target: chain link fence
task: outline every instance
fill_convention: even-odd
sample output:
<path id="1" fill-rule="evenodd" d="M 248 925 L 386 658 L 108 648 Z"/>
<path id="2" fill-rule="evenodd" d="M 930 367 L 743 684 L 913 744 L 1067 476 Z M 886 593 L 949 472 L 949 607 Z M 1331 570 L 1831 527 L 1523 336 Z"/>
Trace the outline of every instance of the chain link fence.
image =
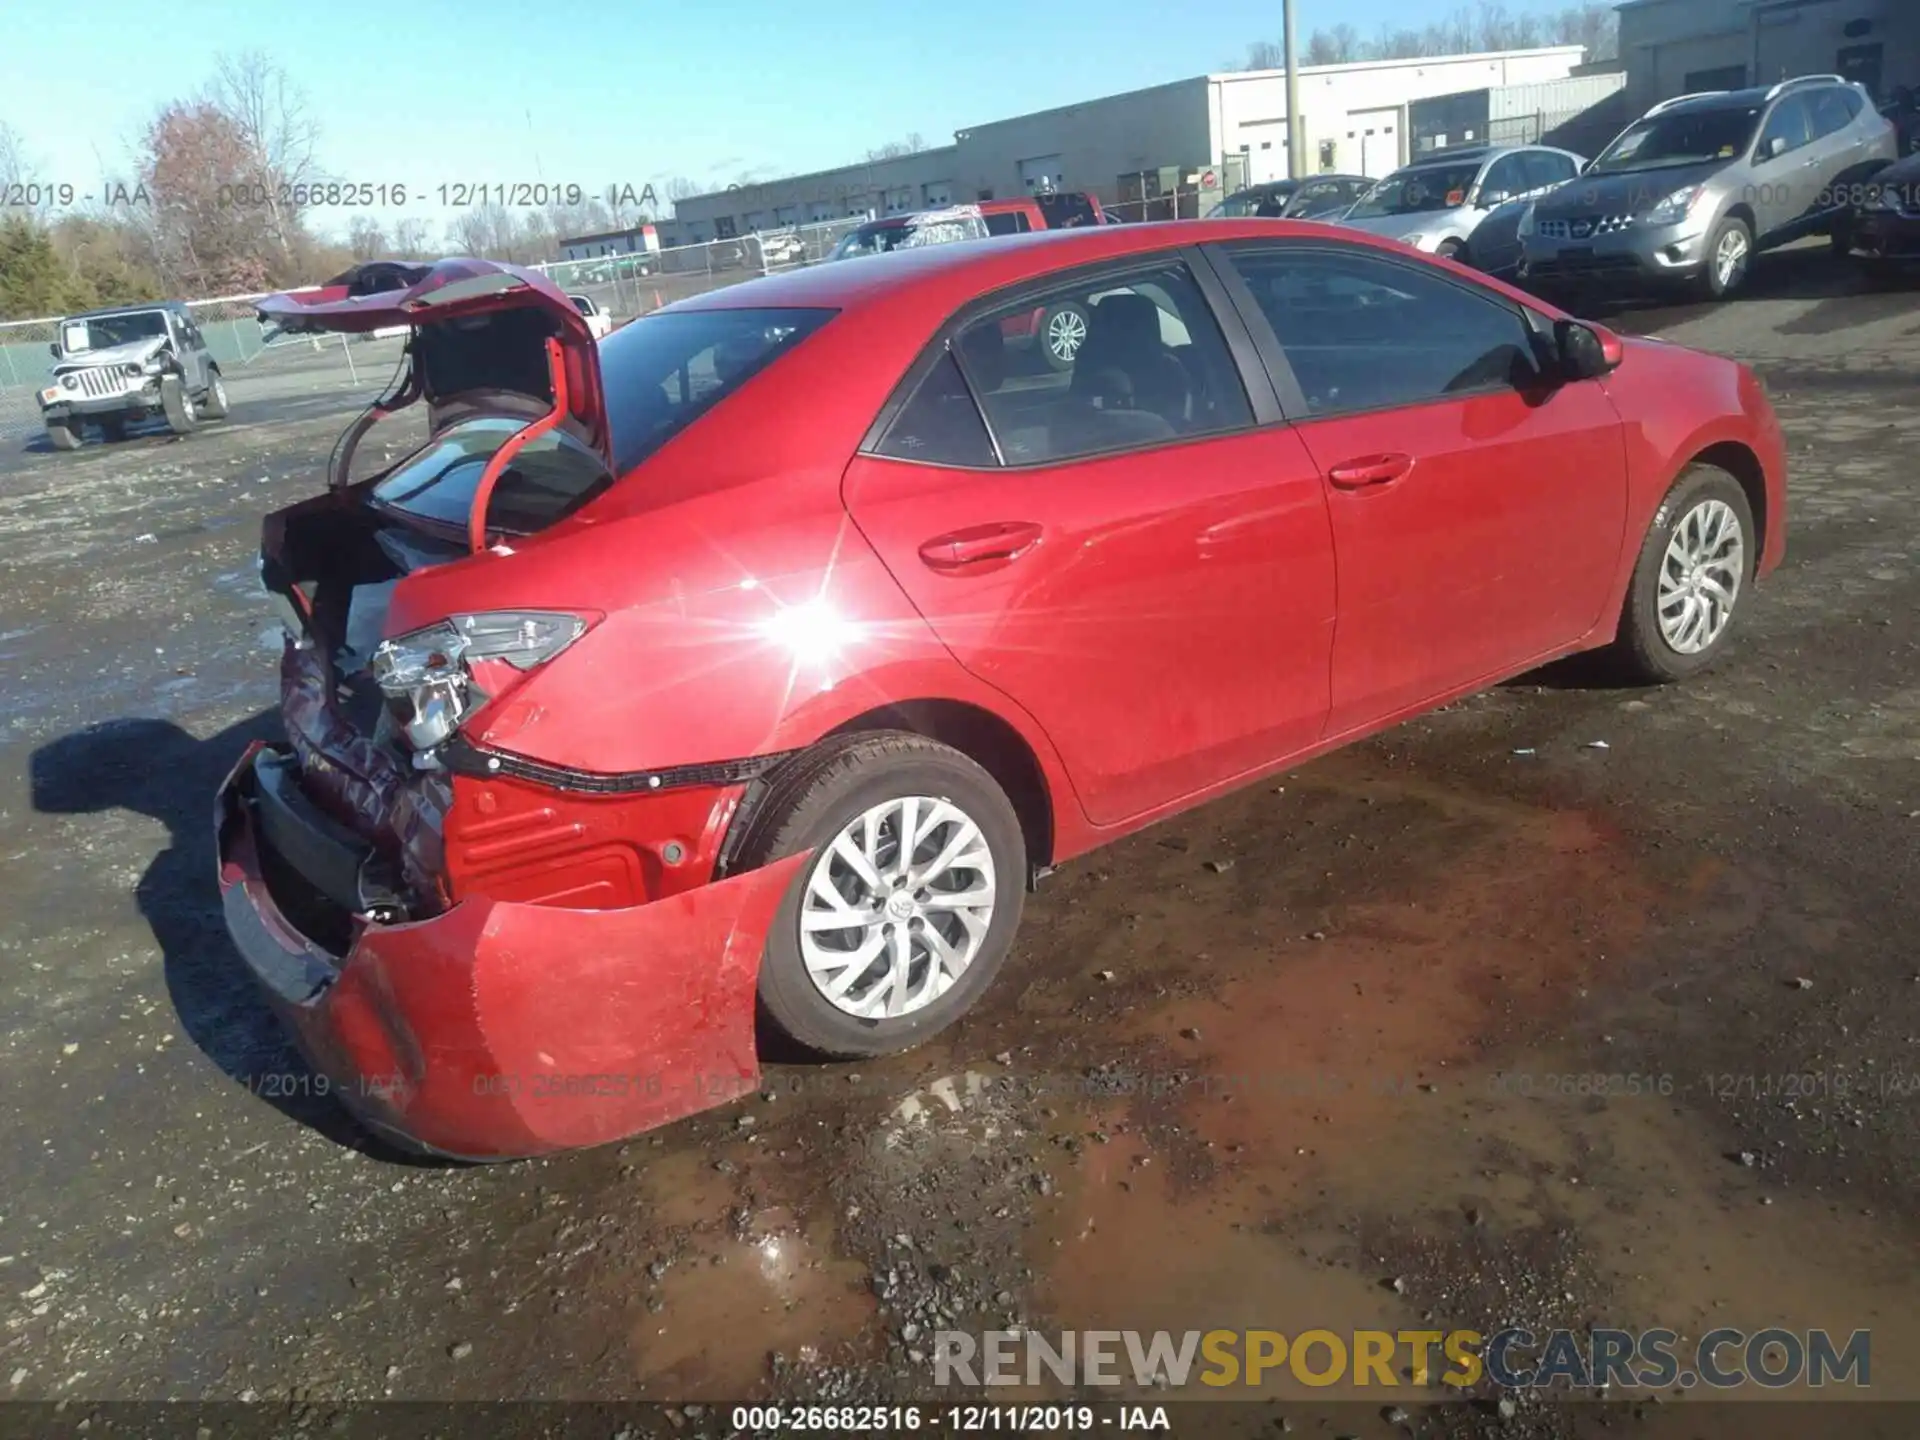
<path id="1" fill-rule="evenodd" d="M 533 266 L 566 292 L 587 296 L 606 308 L 618 322 L 630 319 L 676 301 L 747 280 L 824 261 L 843 237 L 867 222 L 863 216 L 644 252 L 621 253 Z"/>

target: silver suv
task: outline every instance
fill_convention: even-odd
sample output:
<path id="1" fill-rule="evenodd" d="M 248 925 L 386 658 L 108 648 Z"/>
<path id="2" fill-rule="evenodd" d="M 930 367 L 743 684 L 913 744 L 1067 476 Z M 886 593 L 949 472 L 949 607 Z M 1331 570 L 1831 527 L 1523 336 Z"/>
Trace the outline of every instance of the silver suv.
<path id="1" fill-rule="evenodd" d="M 1552 147 L 1485 145 L 1438 150 L 1385 177 L 1334 223 L 1399 240 L 1441 257 L 1471 262 L 1472 236 L 1482 221 L 1496 209 L 1521 197 L 1542 194 L 1578 176 L 1583 162 L 1578 155 Z"/>
<path id="2" fill-rule="evenodd" d="M 1754 253 L 1814 234 L 1830 234 L 1841 252 L 1849 248 L 1850 195 L 1859 184 L 1896 158 L 1896 132 L 1862 87 L 1838 76 L 1817 75 L 1788 80 L 1770 88 L 1686 95 L 1662 102 L 1623 132 L 1577 181 L 1539 200 L 1521 226 L 1525 282 L 1544 290 L 1600 281 L 1675 281 L 1689 283 L 1706 298 L 1720 299 L 1743 285 Z"/>

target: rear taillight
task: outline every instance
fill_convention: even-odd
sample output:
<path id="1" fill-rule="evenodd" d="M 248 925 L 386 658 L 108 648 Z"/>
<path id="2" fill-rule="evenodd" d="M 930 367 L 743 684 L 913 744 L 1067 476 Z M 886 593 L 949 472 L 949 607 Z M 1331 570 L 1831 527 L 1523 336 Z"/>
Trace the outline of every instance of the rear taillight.
<path id="1" fill-rule="evenodd" d="M 431 764 L 431 752 L 454 734 L 466 714 L 492 696 L 477 684 L 474 666 L 493 660 L 524 672 L 551 661 L 587 631 L 589 620 L 573 613 L 541 611 L 497 611 L 455 615 L 445 621 L 381 642 L 372 656 L 372 674 L 404 725 L 418 763 Z"/>

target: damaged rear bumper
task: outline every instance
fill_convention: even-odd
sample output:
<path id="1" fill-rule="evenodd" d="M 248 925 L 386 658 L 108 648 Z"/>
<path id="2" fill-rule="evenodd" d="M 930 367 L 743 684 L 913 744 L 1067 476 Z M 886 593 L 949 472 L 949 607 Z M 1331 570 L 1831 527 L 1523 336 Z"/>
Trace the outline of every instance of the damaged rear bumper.
<path id="1" fill-rule="evenodd" d="M 345 944 L 329 948 L 288 918 L 353 872 L 339 834 L 300 835 L 301 817 L 261 793 L 286 753 L 256 743 L 218 792 L 216 819 L 219 878 L 227 927 L 242 957 L 314 1068 L 370 1130 L 410 1148 L 462 1159 L 510 1159 L 617 1140 L 724 1102 L 758 1083 L 753 1023 L 758 969 L 772 915 L 805 855 L 626 909 L 591 910 L 470 898 L 431 918 L 390 925 L 356 917 Z"/>

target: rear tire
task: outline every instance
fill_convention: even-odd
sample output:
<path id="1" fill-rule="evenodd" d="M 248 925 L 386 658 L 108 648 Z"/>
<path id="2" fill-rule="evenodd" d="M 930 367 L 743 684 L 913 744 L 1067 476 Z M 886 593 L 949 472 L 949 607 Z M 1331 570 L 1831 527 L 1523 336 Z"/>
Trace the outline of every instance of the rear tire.
<path id="1" fill-rule="evenodd" d="M 1625 674 L 1643 683 L 1664 684 L 1698 674 L 1716 661 L 1733 631 L 1753 577 L 1758 555 L 1758 541 L 1747 495 L 1735 477 L 1716 467 L 1696 463 L 1679 476 L 1656 511 L 1642 544 L 1627 594 L 1614 654 Z"/>
<path id="2" fill-rule="evenodd" d="M 1844 259 L 1852 254 L 1854 227 L 1851 214 L 1842 213 L 1834 218 L 1829 233 L 1829 243 L 1834 255 Z"/>
<path id="3" fill-rule="evenodd" d="M 169 428 L 177 435 L 185 435 L 193 432 L 198 427 L 198 413 L 192 398 L 188 393 L 179 375 L 166 375 L 161 380 L 162 405 Z"/>
<path id="4" fill-rule="evenodd" d="M 80 448 L 82 441 L 78 428 L 67 422 L 47 421 L 45 425 L 46 434 L 53 449 L 64 451 L 70 451 Z"/>
<path id="5" fill-rule="evenodd" d="M 766 943 L 758 986 L 762 1016 L 793 1041 L 826 1058 L 870 1057 L 905 1050 L 936 1034 L 972 1007 L 1004 962 L 1020 919 L 1028 871 L 1023 833 L 1012 804 L 990 775 L 963 754 L 936 742 L 907 732 L 881 731 L 833 737 L 779 771 L 742 844 L 735 869 L 753 868 L 798 851 L 814 851 L 780 904 Z M 919 842 L 903 857 L 899 835 L 910 819 Z M 937 855 L 950 859 L 946 870 L 927 874 Z M 839 927 L 831 922 L 842 913 L 857 919 Z M 960 896 L 987 897 L 961 905 Z M 907 874 L 929 876 L 921 885 Z"/>

